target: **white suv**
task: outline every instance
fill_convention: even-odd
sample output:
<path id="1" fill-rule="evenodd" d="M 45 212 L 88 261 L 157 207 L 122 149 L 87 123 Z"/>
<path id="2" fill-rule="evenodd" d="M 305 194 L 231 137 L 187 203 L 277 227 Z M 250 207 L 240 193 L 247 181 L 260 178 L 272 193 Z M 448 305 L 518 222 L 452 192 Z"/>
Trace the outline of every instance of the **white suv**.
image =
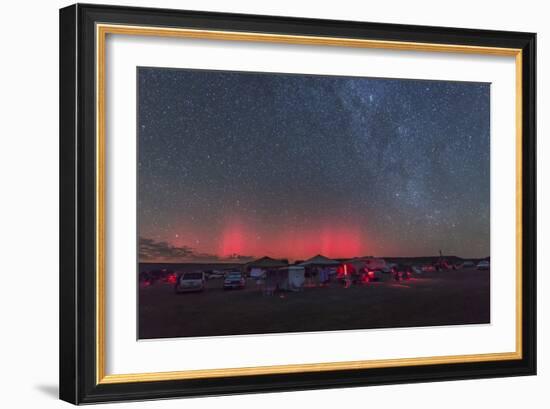
<path id="1" fill-rule="evenodd" d="M 490 265 L 489 261 L 485 260 L 481 260 L 477 265 L 477 270 L 489 270 L 490 266 Z"/>
<path id="2" fill-rule="evenodd" d="M 178 293 L 198 291 L 204 291 L 205 287 L 205 276 L 203 272 L 190 272 L 181 274 L 176 281 L 175 286 L 175 292 Z"/>

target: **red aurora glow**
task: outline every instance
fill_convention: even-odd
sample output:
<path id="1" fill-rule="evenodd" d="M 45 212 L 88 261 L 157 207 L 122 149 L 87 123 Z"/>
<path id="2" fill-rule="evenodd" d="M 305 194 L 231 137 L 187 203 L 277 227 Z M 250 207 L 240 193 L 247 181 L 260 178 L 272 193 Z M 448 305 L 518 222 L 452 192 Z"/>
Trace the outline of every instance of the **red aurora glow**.
<path id="1" fill-rule="evenodd" d="M 353 257 L 359 255 L 369 254 L 369 244 L 367 238 L 361 232 L 359 228 L 351 226 L 339 226 L 333 227 L 328 223 L 322 227 L 306 228 L 299 228 L 292 226 L 286 226 L 270 231 L 266 228 L 252 228 L 239 221 L 232 221 L 225 224 L 219 233 L 200 229 L 190 229 L 190 225 L 183 229 L 176 229 L 180 232 L 171 235 L 172 239 L 168 240 L 169 244 L 176 247 L 187 245 L 206 258 L 207 254 L 218 259 L 226 259 L 237 256 L 260 257 L 266 255 L 271 257 L 298 260 L 308 258 L 319 253 L 328 257 L 339 258 Z"/>

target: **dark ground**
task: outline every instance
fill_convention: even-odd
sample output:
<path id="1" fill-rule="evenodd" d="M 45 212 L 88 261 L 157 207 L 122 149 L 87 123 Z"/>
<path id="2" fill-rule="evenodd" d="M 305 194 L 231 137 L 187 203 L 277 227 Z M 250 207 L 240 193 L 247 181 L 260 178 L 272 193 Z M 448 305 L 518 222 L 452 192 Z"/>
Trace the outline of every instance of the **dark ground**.
<path id="1" fill-rule="evenodd" d="M 388 273 L 384 281 L 346 288 L 334 282 L 327 288 L 305 288 L 303 292 L 294 293 L 286 292 L 268 296 L 264 295 L 253 280 L 247 281 L 247 289 L 224 291 L 222 287 L 223 279 L 214 279 L 207 282 L 207 290 L 202 293 L 175 294 L 173 285 L 159 282 L 151 286 L 139 290 L 139 339 L 294 332 L 450 325 L 490 323 L 490 272 L 471 269 L 429 273 L 414 276 L 411 280 L 398 282 L 391 281 Z"/>

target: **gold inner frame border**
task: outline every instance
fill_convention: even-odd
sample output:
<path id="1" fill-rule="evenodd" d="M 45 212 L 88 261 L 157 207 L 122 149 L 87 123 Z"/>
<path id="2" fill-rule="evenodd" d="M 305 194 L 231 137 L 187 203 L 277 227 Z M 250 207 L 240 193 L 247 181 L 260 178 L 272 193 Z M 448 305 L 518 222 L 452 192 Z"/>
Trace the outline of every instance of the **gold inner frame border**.
<path id="1" fill-rule="evenodd" d="M 96 24 L 96 59 L 95 63 L 96 81 L 96 295 L 96 384 L 103 384 L 212 378 L 222 377 L 313 372 L 442 364 L 518 360 L 522 358 L 522 96 L 522 49 L 460 45 L 327 37 L 227 31 L 106 24 Z M 108 35 L 156 36 L 178 38 L 194 38 L 216 40 L 258 42 L 381 49 L 394 50 L 478 54 L 515 57 L 516 73 L 515 87 L 516 91 L 516 350 L 512 352 L 388 359 L 266 366 L 122 374 L 105 374 L 105 365 L 105 185 L 105 42 Z"/>

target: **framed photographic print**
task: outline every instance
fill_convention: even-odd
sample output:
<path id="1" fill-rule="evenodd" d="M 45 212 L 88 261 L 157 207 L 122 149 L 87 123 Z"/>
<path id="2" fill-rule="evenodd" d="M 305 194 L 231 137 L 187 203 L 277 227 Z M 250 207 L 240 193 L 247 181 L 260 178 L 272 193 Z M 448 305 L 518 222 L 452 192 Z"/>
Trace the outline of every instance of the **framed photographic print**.
<path id="1" fill-rule="evenodd" d="M 61 190 L 60 343 L 60 398 L 76 404 L 98 402 L 373 385 L 536 374 L 535 34 L 525 33 L 75 4 L 60 11 L 60 183 Z"/>

